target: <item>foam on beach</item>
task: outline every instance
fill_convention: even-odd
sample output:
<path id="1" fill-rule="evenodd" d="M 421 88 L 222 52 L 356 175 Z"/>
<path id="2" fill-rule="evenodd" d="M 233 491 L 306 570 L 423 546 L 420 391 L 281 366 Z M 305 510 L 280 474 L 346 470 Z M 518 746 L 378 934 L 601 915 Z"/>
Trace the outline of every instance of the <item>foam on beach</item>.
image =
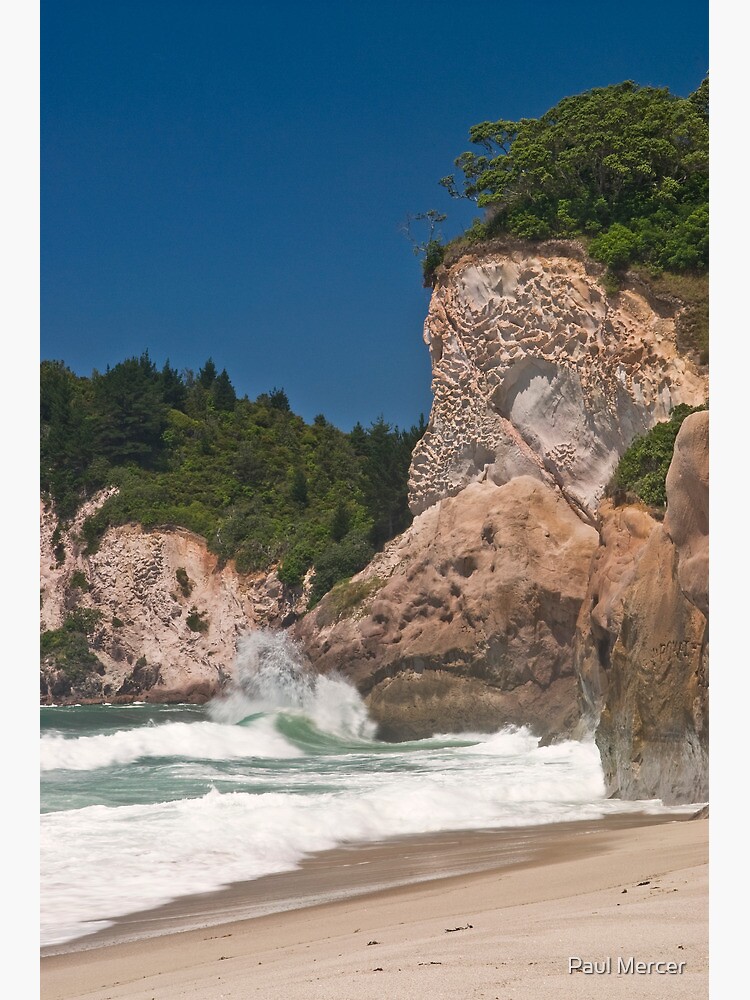
<path id="1" fill-rule="evenodd" d="M 243 645 L 236 688 L 205 709 L 145 706 L 131 710 L 123 723 L 115 705 L 70 709 L 63 727 L 58 708 L 42 741 L 43 794 L 42 839 L 42 944 L 57 945 L 106 926 L 117 917 L 190 895 L 296 868 L 306 856 L 345 844 L 453 830 L 496 829 L 600 818 L 618 812 L 665 812 L 660 802 L 638 803 L 607 800 L 598 752 L 593 742 L 564 742 L 542 748 L 528 729 L 506 729 L 493 734 L 445 734 L 406 744 L 379 743 L 358 692 L 342 678 L 311 676 L 284 637 L 260 636 Z M 84 735 L 76 736 L 75 718 L 80 717 Z"/>

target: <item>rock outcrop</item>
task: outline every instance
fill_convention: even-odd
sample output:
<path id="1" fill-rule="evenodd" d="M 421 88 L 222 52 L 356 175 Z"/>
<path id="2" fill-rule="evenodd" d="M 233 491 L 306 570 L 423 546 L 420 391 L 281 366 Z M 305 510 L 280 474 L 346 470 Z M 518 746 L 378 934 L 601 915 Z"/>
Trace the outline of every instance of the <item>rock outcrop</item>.
<path id="1" fill-rule="evenodd" d="M 417 516 L 411 528 L 360 574 L 328 595 L 296 629 L 317 670 L 339 670 L 357 683 L 384 735 L 396 739 L 471 728 L 492 729 L 504 723 L 526 724 L 546 738 L 596 733 L 610 792 L 627 797 L 660 797 L 669 802 L 701 800 L 707 796 L 707 414 L 688 417 L 680 434 L 668 480 L 669 509 L 663 525 L 643 506 L 616 507 L 602 497 L 617 463 L 632 439 L 666 418 L 677 403 L 700 405 L 707 396 L 706 375 L 675 346 L 679 303 L 654 303 L 636 284 L 611 297 L 598 285 L 599 270 L 572 244 L 550 244 L 533 249 L 519 244 L 463 258 L 440 274 L 424 330 L 432 357 L 434 402 L 427 432 L 413 453 L 409 501 Z"/>
<path id="2" fill-rule="evenodd" d="M 103 492 L 82 507 L 67 530 L 54 534 L 58 523 L 52 511 L 41 505 L 41 629 L 59 629 L 69 614 L 86 608 L 97 616 L 89 641 L 101 667 L 73 685 L 52 661 L 42 666 L 42 703 L 76 700 L 203 702 L 215 694 L 233 671 L 237 638 L 254 627 L 283 627 L 304 604 L 301 594 L 284 588 L 274 573 L 240 576 L 231 563 L 221 566 L 201 537 L 180 528 L 147 531 L 134 524 L 108 529 L 96 553 L 84 556 L 80 539 L 82 522 L 104 503 L 111 491 Z M 58 559 L 54 548 L 63 546 L 64 559 Z"/>
<path id="3" fill-rule="evenodd" d="M 602 505 L 602 544 L 594 558 L 587 596 L 581 611 L 576 648 L 576 670 L 580 679 L 584 714 L 595 729 L 609 791 L 626 798 L 660 798 L 666 802 L 704 801 L 708 796 L 708 522 L 708 413 L 700 412 L 687 417 L 679 433 L 667 481 L 668 510 L 663 525 L 636 507 L 614 508 L 609 504 Z"/>
<path id="4" fill-rule="evenodd" d="M 468 485 L 457 497 L 444 499 L 416 518 L 411 527 L 350 582 L 335 589 L 293 629 L 318 671 L 336 670 L 353 681 L 364 695 L 383 737 L 393 739 L 420 738 L 440 731 L 491 730 L 509 723 L 526 723 L 543 737 L 569 730 L 577 718 L 576 682 L 573 670 L 572 649 L 578 613 L 585 593 L 590 561 L 598 541 L 596 531 L 579 519 L 556 489 L 527 476 L 500 487 L 488 482 Z"/>
<path id="5" fill-rule="evenodd" d="M 709 473 L 709 420 L 707 411 L 689 415 L 683 423 L 675 443 L 674 453 L 666 481 L 668 508 L 663 528 L 675 545 L 678 555 L 677 573 L 679 585 L 685 597 L 708 617 L 709 503 L 708 481 Z"/>
<path id="6" fill-rule="evenodd" d="M 678 307 L 651 303 L 634 287 L 608 297 L 597 280 L 602 269 L 588 261 L 582 249 L 571 243 L 548 243 L 535 247 L 520 244 L 463 258 L 439 275 L 423 333 L 432 358 L 434 399 L 428 429 L 413 455 L 410 480 L 410 506 L 417 514 L 444 497 L 457 494 L 470 482 L 487 479 L 500 485 L 521 474 L 557 485 L 586 518 L 594 515 L 613 470 L 628 444 L 670 413 L 676 404 L 701 405 L 707 394 L 705 375 L 677 352 L 675 327 Z"/>

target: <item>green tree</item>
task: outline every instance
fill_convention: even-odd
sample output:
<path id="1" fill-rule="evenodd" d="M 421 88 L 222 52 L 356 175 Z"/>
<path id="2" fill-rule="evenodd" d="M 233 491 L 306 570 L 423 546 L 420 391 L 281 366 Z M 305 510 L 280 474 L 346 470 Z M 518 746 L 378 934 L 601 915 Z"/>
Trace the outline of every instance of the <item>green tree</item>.
<path id="1" fill-rule="evenodd" d="M 222 411 L 229 412 L 234 410 L 237 400 L 236 393 L 229 378 L 227 371 L 224 368 L 221 373 L 217 376 L 211 388 L 211 394 L 214 405 L 217 410 Z"/>
<path id="2" fill-rule="evenodd" d="M 207 390 L 211 388 L 217 377 L 217 370 L 213 359 L 209 357 L 206 361 L 203 367 L 199 370 L 198 379 L 198 384 L 203 388 Z"/>
<path id="3" fill-rule="evenodd" d="M 402 231 L 410 241 L 414 254 L 422 257 L 423 274 L 425 286 L 431 284 L 437 267 L 442 263 L 444 256 L 444 247 L 443 238 L 438 226 L 448 217 L 433 208 L 425 212 L 414 215 L 407 215 L 406 221 L 402 226 Z M 412 227 L 415 222 L 426 223 L 426 238 L 419 240 L 413 233 Z"/>
<path id="4" fill-rule="evenodd" d="M 184 381 L 176 369 L 172 368 L 168 359 L 161 371 L 159 381 L 162 398 L 164 402 L 168 407 L 179 410 L 184 410 L 187 394 L 187 389 Z"/>
<path id="5" fill-rule="evenodd" d="M 123 464 L 129 461 L 152 465 L 162 448 L 162 435 L 167 425 L 167 408 L 164 403 L 156 370 L 146 352 L 138 358 L 132 357 L 107 370 L 104 375 L 95 374 L 92 379 L 93 407 L 92 421 L 96 440 L 97 451 L 113 464 Z"/>
<path id="6" fill-rule="evenodd" d="M 666 88 L 641 87 L 630 81 L 565 98 L 538 119 L 485 121 L 470 128 L 470 138 L 483 152 L 466 151 L 454 161 L 463 174 L 462 184 L 452 174 L 440 182 L 453 196 L 467 197 L 487 209 L 487 235 L 504 232 L 532 239 L 580 234 L 600 237 L 590 252 L 619 267 L 634 259 L 664 267 L 707 267 L 707 215 L 702 214 L 708 199 L 708 80 L 689 98 L 676 97 Z M 665 250 L 669 236 L 682 226 L 678 249 Z M 648 228 L 651 239 L 640 239 L 638 234 Z M 685 252 L 686 243 L 695 251 Z"/>
<path id="7" fill-rule="evenodd" d="M 363 491 L 369 512 L 373 521 L 371 540 L 377 548 L 408 526 L 412 518 L 408 505 L 408 471 L 413 448 L 420 435 L 417 427 L 403 433 L 385 422 L 382 416 L 372 424 L 367 433 L 366 453 L 363 465 Z"/>
<path id="8" fill-rule="evenodd" d="M 309 498 L 307 478 L 303 469 L 298 467 L 293 470 L 291 483 L 290 494 L 293 501 L 301 506 L 307 506 Z"/>
<path id="9" fill-rule="evenodd" d="M 41 420 L 40 467 L 41 488 L 54 498 L 59 515 L 65 518 L 73 513 L 85 489 L 87 472 L 94 453 L 94 435 L 85 382 L 79 379 L 60 361 L 46 361 L 41 364 L 40 379 L 40 416 Z"/>
<path id="10" fill-rule="evenodd" d="M 288 397 L 283 388 L 278 388 L 274 387 L 268 395 L 269 405 L 273 408 L 282 412 L 289 413 L 291 409 Z"/>
<path id="11" fill-rule="evenodd" d="M 351 519 L 347 505 L 341 500 L 337 506 L 334 513 L 331 524 L 331 536 L 335 542 L 340 542 L 345 536 L 349 530 Z"/>

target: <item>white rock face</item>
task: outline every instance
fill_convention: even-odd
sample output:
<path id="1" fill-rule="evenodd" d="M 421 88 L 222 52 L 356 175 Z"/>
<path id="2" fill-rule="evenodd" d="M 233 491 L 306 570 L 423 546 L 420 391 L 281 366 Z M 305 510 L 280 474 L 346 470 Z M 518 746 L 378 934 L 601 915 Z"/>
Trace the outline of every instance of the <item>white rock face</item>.
<path id="1" fill-rule="evenodd" d="M 423 333 L 432 357 L 434 399 L 427 432 L 413 454 L 409 485 L 411 510 L 418 514 L 446 496 L 455 495 L 470 482 L 488 479 L 500 485 L 520 475 L 531 475 L 560 487 L 569 501 L 587 518 L 594 514 L 617 462 L 632 440 L 669 415 L 676 404 L 698 405 L 707 399 L 707 380 L 692 362 L 676 353 L 675 316 L 656 312 L 642 294 L 630 289 L 610 297 L 602 289 L 592 267 L 571 244 L 547 244 L 536 251 L 517 249 L 461 258 L 437 281 Z"/>

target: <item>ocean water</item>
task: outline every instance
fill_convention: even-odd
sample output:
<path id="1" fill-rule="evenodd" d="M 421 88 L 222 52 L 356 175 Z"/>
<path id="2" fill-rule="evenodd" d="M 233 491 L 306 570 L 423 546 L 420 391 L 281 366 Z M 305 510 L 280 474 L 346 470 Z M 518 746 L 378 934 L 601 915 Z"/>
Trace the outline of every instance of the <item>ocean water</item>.
<path id="1" fill-rule="evenodd" d="M 593 743 L 568 742 L 540 748 L 535 737 L 523 728 L 488 734 L 439 735 L 412 743 L 391 744 L 375 741 L 375 728 L 357 691 L 342 678 L 310 676 L 295 646 L 282 634 L 255 632 L 240 643 L 236 687 L 207 706 L 82 706 L 41 708 L 41 945 L 62 944 L 111 925 L 116 918 L 185 896 L 295 868 L 305 856 L 343 844 L 438 831 L 499 828 L 598 818 L 618 812 L 666 812 L 660 801 L 633 803 L 606 799 L 598 751 Z"/>

